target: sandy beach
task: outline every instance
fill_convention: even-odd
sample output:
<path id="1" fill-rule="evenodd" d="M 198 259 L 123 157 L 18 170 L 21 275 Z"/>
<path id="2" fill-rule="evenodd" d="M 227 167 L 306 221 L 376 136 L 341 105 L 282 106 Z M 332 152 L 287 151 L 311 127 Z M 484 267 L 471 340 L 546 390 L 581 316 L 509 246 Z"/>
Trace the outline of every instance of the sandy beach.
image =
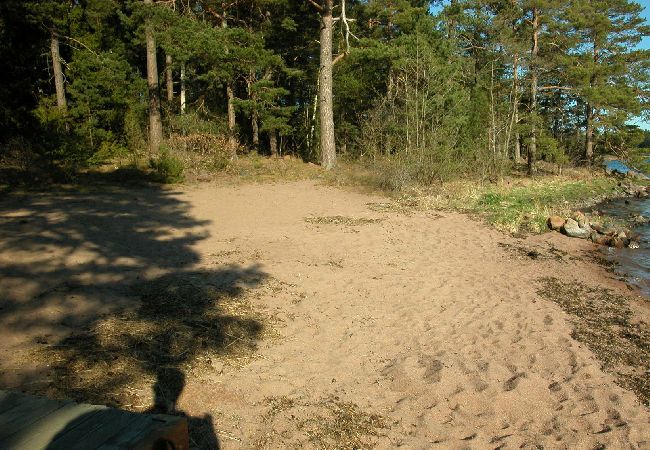
<path id="1" fill-rule="evenodd" d="M 312 181 L 274 184 L 215 185 L 205 184 L 168 189 L 124 186 L 98 190 L 61 189 L 7 195 L 0 204 L 0 387 L 106 403 L 141 412 L 166 402 L 167 409 L 194 418 L 193 445 L 202 448 L 244 449 L 249 448 L 572 448 L 650 448 L 650 413 L 639 397 L 622 383 L 593 349 L 575 338 L 576 319 L 564 307 L 540 294 L 547 282 L 574 284 L 629 297 L 629 320 L 648 336 L 649 305 L 593 260 L 593 244 L 554 233 L 517 238 L 497 231 L 469 216 L 447 211 L 398 211 L 387 198 L 316 185 Z M 200 322 L 177 323 L 195 312 L 158 308 L 156 321 L 145 314 L 153 296 L 145 286 L 161 286 L 169 293 L 191 286 L 202 294 L 206 290 L 231 302 L 244 299 L 247 307 L 220 310 L 218 319 L 233 330 L 211 340 L 201 337 Z M 165 323 L 169 326 L 153 340 L 164 343 L 165 369 L 153 359 L 143 362 L 144 350 L 130 360 L 129 344 L 109 348 L 99 331 L 116 319 L 142 327 Z M 88 379 L 81 369 L 72 378 L 69 364 L 81 364 L 91 372 L 101 361 L 102 381 Z M 114 353 L 115 365 L 90 353 Z M 162 388 L 165 373 L 176 382 Z M 120 361 L 141 361 L 136 370 Z M 75 341 L 65 341 L 71 333 L 83 335 Z"/>

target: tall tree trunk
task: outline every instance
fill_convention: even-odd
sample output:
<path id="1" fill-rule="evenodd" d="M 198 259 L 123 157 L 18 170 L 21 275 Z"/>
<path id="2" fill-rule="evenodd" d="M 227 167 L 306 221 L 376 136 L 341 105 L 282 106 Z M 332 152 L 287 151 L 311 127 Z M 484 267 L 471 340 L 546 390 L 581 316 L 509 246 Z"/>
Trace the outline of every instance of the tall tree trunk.
<path id="1" fill-rule="evenodd" d="M 531 76 L 530 87 L 530 119 L 531 129 L 530 142 L 528 148 L 528 174 L 531 175 L 535 172 L 535 162 L 537 150 L 537 119 L 536 115 L 537 107 L 537 85 L 538 81 L 537 62 L 538 51 L 539 19 L 538 9 L 535 6 L 533 9 L 532 30 L 533 31 L 532 38 L 531 58 L 530 67 Z"/>
<path id="2" fill-rule="evenodd" d="M 160 102 L 158 82 L 158 73 L 156 53 L 156 46 L 151 24 L 147 23 L 145 28 L 146 46 L 147 74 L 149 101 L 149 150 L 151 154 L 158 153 L 162 141 L 162 125 L 160 111 Z M 144 0 L 145 5 L 153 5 L 153 0 Z"/>
<path id="3" fill-rule="evenodd" d="M 321 16 L 320 41 L 320 81 L 319 86 L 320 116 L 320 130 L 321 164 L 327 171 L 336 166 L 336 156 L 333 113 L 332 72 L 333 67 L 332 60 L 332 35 L 333 19 L 332 14 L 333 0 L 323 0 Z"/>
<path id="4" fill-rule="evenodd" d="M 235 134 L 236 118 L 234 104 L 234 90 L 232 81 L 228 81 L 226 85 L 227 108 L 228 124 L 228 148 L 232 159 L 236 158 L 237 144 L 237 140 Z M 221 27 L 226 29 L 228 26 L 226 11 L 223 12 Z M 229 52 L 226 48 L 226 54 Z"/>
<path id="5" fill-rule="evenodd" d="M 277 135 L 277 131 L 272 129 L 269 133 L 270 147 L 271 156 L 275 158 L 276 157 L 278 156 Z"/>
<path id="6" fill-rule="evenodd" d="M 59 50 L 59 41 L 58 36 L 55 31 L 52 31 L 51 36 L 51 52 L 54 76 L 57 105 L 61 111 L 66 111 L 67 107 L 63 75 Z"/>
<path id="7" fill-rule="evenodd" d="M 174 93 L 173 86 L 172 60 L 172 58 L 170 55 L 166 55 L 166 83 L 167 99 L 169 103 L 173 102 Z"/>
<path id="8" fill-rule="evenodd" d="M 258 148 L 259 146 L 259 131 L 258 116 L 257 111 L 253 111 L 251 117 L 252 136 L 252 140 L 254 147 Z"/>
<path id="9" fill-rule="evenodd" d="M 594 109 L 590 103 L 587 103 L 586 108 L 586 115 L 585 145 L 584 158 L 587 164 L 589 165 L 593 162 L 594 144 L 593 140 L 594 134 L 594 128 L 593 124 L 594 114 Z M 590 79 L 590 87 L 593 88 L 596 84 L 596 77 L 595 72 L 599 57 L 599 49 L 595 41 L 593 44 L 593 53 L 594 71 Z"/>
<path id="10" fill-rule="evenodd" d="M 586 108 L 586 125 L 585 142 L 585 146 L 584 157 L 586 164 L 590 165 L 593 159 L 593 137 L 594 133 L 593 126 L 593 109 L 591 104 L 587 103 Z"/>
<path id="11" fill-rule="evenodd" d="M 237 140 L 235 134 L 236 118 L 235 114 L 234 101 L 234 92 L 232 83 L 228 82 L 226 86 L 227 102 L 228 130 L 229 137 L 228 138 L 228 148 L 231 154 L 231 158 L 236 158 Z"/>
<path id="12" fill-rule="evenodd" d="M 185 75 L 185 62 L 182 61 L 180 71 L 180 110 L 181 114 L 185 114 L 186 104 L 186 98 Z"/>
<path id="13" fill-rule="evenodd" d="M 518 112 L 519 108 L 519 97 L 518 62 L 518 55 L 516 52 L 514 56 L 513 71 L 513 89 L 514 93 L 513 106 L 514 110 L 513 112 L 514 118 L 515 136 L 514 159 L 517 164 L 521 159 L 521 150 L 520 137 L 518 129 L 519 116 Z"/>
<path id="14" fill-rule="evenodd" d="M 252 70 L 247 81 L 247 89 L 249 98 L 253 106 L 252 108 L 250 120 L 251 120 L 252 136 L 252 142 L 254 147 L 259 148 L 259 130 L 258 115 L 256 103 L 256 94 L 253 90 L 253 84 L 256 77 Z"/>

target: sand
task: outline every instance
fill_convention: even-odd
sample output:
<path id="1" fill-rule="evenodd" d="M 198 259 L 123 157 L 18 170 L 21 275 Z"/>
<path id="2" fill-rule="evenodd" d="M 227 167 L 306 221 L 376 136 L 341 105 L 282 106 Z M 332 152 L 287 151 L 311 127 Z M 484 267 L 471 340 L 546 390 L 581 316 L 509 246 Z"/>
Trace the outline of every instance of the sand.
<path id="1" fill-rule="evenodd" d="M 211 370 L 186 371 L 175 409 L 195 418 L 208 418 L 220 448 L 541 448 L 650 448 L 649 411 L 632 392 L 619 386 L 588 347 L 572 338 L 571 318 L 559 306 L 539 296 L 537 279 L 548 277 L 626 292 L 626 287 L 588 259 L 592 244 L 554 234 L 514 239 L 462 214 L 437 211 L 392 212 L 386 198 L 315 185 L 312 181 L 274 184 L 198 185 L 171 189 L 120 187 L 11 194 L 0 202 L 0 359 L 0 386 L 38 392 L 53 382 L 45 360 L 31 357 L 35 349 L 58 343 L 68 334 L 140 304 L 133 285 L 177 273 L 223 278 L 252 295 L 253 306 L 273 319 L 263 326 L 273 330 L 246 359 L 213 361 Z M 146 410 L 153 386 L 133 391 L 138 403 L 123 406 L 136 410 Z M 544 257 L 528 258 L 521 249 L 535 249 Z M 648 323 L 649 311 L 642 306 L 635 311 Z M 195 434 L 194 445 L 208 447 L 207 441 Z"/>

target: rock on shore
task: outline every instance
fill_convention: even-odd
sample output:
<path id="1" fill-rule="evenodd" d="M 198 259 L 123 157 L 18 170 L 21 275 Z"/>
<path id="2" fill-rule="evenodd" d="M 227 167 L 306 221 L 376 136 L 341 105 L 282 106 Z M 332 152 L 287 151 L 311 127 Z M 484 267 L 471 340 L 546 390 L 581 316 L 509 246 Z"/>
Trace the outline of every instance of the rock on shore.
<path id="1" fill-rule="evenodd" d="M 565 218 L 558 216 L 552 216 L 548 218 L 547 225 L 549 229 L 560 232 L 569 237 L 584 239 L 588 239 L 599 245 L 605 245 L 610 247 L 621 248 L 627 247 L 632 248 L 638 248 L 638 235 L 630 229 L 603 225 L 579 211 L 572 214 L 572 217 Z M 641 216 L 637 216 L 633 218 L 633 223 L 638 224 L 648 223 L 648 218 Z"/>

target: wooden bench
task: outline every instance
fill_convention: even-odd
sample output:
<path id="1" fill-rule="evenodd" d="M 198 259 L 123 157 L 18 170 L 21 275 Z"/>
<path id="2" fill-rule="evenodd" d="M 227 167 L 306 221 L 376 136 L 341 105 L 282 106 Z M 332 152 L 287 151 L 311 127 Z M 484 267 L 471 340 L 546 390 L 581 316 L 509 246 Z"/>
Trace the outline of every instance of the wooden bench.
<path id="1" fill-rule="evenodd" d="M 188 450 L 189 444 L 187 420 L 183 417 L 152 414 L 140 414 L 101 406 L 41 398 L 16 392 L 0 390 L 0 450 L 26 450 L 53 449 L 64 450 L 117 449 L 150 450 Z"/>

